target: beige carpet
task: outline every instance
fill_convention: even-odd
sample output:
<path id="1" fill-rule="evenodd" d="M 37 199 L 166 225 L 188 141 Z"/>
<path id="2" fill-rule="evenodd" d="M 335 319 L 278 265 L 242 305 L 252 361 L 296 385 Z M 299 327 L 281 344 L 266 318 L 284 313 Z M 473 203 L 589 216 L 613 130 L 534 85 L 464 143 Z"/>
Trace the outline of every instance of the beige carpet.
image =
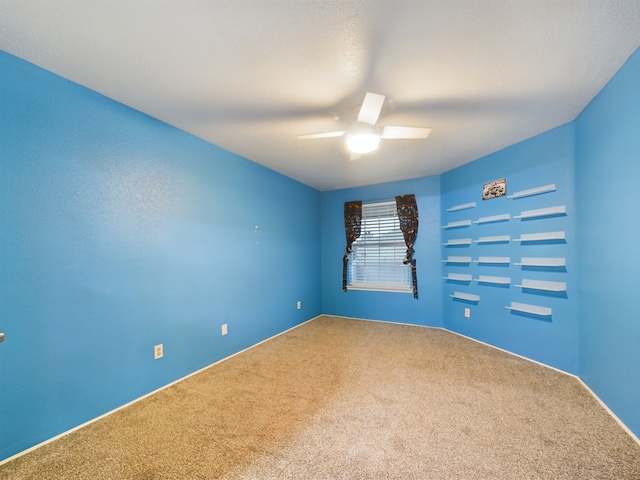
<path id="1" fill-rule="evenodd" d="M 614 421 L 576 379 L 442 330 L 329 317 L 322 317 L 211 367 L 207 370 L 0 467 L 0 478 L 5 479 L 502 479 L 640 479 L 640 446 Z"/>

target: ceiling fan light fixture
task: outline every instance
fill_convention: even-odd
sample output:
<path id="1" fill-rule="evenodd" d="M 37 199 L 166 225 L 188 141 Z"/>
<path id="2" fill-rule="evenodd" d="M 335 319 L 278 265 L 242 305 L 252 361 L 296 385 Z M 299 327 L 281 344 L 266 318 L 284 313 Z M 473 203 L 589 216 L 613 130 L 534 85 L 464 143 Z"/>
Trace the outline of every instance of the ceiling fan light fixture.
<path id="1" fill-rule="evenodd" d="M 348 132 L 346 138 L 346 144 L 348 149 L 351 153 L 362 154 L 370 153 L 378 148 L 380 141 L 380 136 L 374 125 L 360 123 L 356 123 Z"/>

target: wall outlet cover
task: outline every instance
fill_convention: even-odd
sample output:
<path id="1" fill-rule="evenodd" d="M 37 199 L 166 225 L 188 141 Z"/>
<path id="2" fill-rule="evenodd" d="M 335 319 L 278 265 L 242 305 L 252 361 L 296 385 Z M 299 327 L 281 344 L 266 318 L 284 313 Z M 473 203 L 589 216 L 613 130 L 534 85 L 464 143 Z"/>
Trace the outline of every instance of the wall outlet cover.
<path id="1" fill-rule="evenodd" d="M 159 345 L 154 346 L 154 359 L 156 359 L 156 360 L 163 357 L 163 344 L 159 344 Z"/>

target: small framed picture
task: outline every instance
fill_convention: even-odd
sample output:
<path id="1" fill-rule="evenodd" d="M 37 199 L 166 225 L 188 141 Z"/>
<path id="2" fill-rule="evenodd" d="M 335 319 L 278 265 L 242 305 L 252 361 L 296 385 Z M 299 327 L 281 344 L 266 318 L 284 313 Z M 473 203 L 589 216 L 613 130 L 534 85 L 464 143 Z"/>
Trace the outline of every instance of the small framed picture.
<path id="1" fill-rule="evenodd" d="M 502 196 L 506 194 L 506 178 L 487 183 L 483 185 L 482 196 L 482 200 L 485 200 Z"/>

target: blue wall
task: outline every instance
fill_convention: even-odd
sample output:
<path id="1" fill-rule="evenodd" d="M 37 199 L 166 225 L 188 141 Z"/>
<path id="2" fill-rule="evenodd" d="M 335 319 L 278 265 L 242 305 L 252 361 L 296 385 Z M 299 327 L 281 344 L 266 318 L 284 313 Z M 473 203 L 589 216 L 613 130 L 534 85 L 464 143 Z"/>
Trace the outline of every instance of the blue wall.
<path id="1" fill-rule="evenodd" d="M 636 53 L 575 121 L 438 176 L 320 193 L 0 51 L 0 327 L 8 336 L 0 348 L 0 460 L 82 423 L 209 364 L 321 313 L 444 327 L 581 376 L 636 435 L 640 437 L 640 323 L 634 301 L 640 286 L 640 227 L 636 223 L 640 174 L 640 52 Z M 420 299 L 407 294 L 341 290 L 344 236 L 343 203 L 349 200 L 379 200 L 414 192 L 421 217 L 416 249 Z M 466 247 L 442 247 L 448 239 L 529 233 L 565 230 L 566 242 L 525 244 L 476 244 Z M 565 204 L 568 215 L 441 229 L 448 222 L 541 208 Z M 506 177 L 508 194 L 554 182 L 556 191 L 527 198 L 479 200 L 482 184 Z M 510 287 L 442 280 L 449 272 L 511 277 Z M 509 266 L 442 264 L 447 256 L 510 256 Z M 567 293 L 546 293 L 515 288 L 523 278 L 566 282 Z M 526 268 L 513 265 L 522 257 L 566 257 L 567 268 Z M 513 313 L 504 308 L 513 301 L 552 307 L 550 318 Z M 459 302 L 448 297 L 456 290 L 481 295 L 477 303 Z M 163 342 L 166 357 L 154 362 L 151 349 Z M 449 213 L 446 208 L 475 201 L 477 207 Z M 229 335 L 219 335 L 222 323 L 229 324 Z"/>
<path id="2" fill-rule="evenodd" d="M 0 459 L 6 458 L 268 337 L 320 314 L 320 196 L 319 192 L 205 142 L 0 51 L 0 328 L 7 336 L 0 348 Z M 153 361 L 153 345 L 164 343 L 164 358 Z M 229 324 L 228 336 L 220 336 L 223 322 Z"/>
<path id="3" fill-rule="evenodd" d="M 322 299 L 323 313 L 342 316 L 434 326 L 442 326 L 441 298 L 442 294 L 441 273 L 441 263 L 439 255 L 440 231 L 440 214 L 439 181 L 438 177 L 423 178 L 333 191 L 323 192 L 321 197 Z M 370 201 L 383 200 L 393 200 L 395 195 L 415 194 L 419 215 L 419 229 L 415 247 L 416 253 L 419 298 L 415 300 L 411 294 L 352 290 L 347 292 L 342 292 L 342 260 L 346 245 L 344 221 L 343 214 L 344 202 L 354 200 Z"/>
<path id="4" fill-rule="evenodd" d="M 640 51 L 636 51 L 621 69 L 576 120 L 578 236 L 578 253 L 580 260 L 580 312 L 581 376 L 590 387 L 635 434 L 640 438 L 640 315 L 638 307 L 638 296 L 640 292 L 640 165 Z"/>
<path id="5" fill-rule="evenodd" d="M 512 215 L 509 221 L 474 224 L 468 227 L 443 229 L 442 243 L 451 239 L 472 238 L 474 242 L 466 246 L 442 246 L 442 259 L 452 256 L 472 257 L 474 261 L 481 257 L 510 257 L 510 264 L 444 264 L 443 276 L 453 273 L 470 274 L 476 280 L 480 275 L 511 278 L 511 285 L 471 282 L 444 281 L 444 323 L 446 328 L 577 375 L 579 366 L 576 267 L 575 251 L 576 247 L 574 193 L 574 129 L 572 123 L 549 131 L 441 175 L 442 224 L 505 214 Z M 518 288 L 523 279 L 563 282 L 567 284 L 567 292 L 552 292 Z M 553 257 L 566 259 L 566 268 L 517 266 L 522 257 Z M 552 242 L 516 242 L 521 234 L 565 231 L 566 241 Z M 566 207 L 567 214 L 526 220 L 513 218 L 522 212 L 562 205 Z M 482 188 L 484 184 L 503 178 L 507 179 L 507 195 L 482 201 Z M 505 309 L 513 302 L 552 308 L 552 315 L 548 317 L 515 312 Z M 507 198 L 510 194 L 555 183 L 556 191 L 514 199 Z M 480 300 L 476 302 L 461 301 L 450 297 L 455 291 L 479 295 Z M 475 243 L 478 238 L 510 235 L 510 242 Z M 475 208 L 446 212 L 448 208 L 466 204 L 476 202 Z M 464 317 L 464 308 L 470 308 L 471 318 Z"/>
<path id="6" fill-rule="evenodd" d="M 640 50 L 636 52 L 576 120 L 436 177 L 322 193 L 322 263 L 323 313 L 428 325 L 443 327 L 580 376 L 636 436 L 640 436 L 640 322 L 635 303 L 640 287 L 640 227 L 637 220 L 640 196 Z M 345 246 L 342 206 L 348 199 L 376 200 L 413 192 L 418 196 L 420 219 L 417 254 L 421 300 L 414 304 L 398 293 L 341 292 L 341 259 Z M 441 246 L 450 239 L 507 235 L 518 239 L 522 233 L 565 231 L 566 241 L 555 242 L 473 244 L 463 247 Z M 508 213 L 513 217 L 523 211 L 564 205 L 568 214 L 527 220 L 515 219 L 451 229 L 439 228 L 447 223 Z M 481 185 L 506 177 L 508 194 L 554 183 L 555 191 L 518 199 L 500 198 L 481 201 Z M 507 256 L 512 259 L 508 266 L 438 263 L 449 256 Z M 442 280 L 450 273 L 511 277 L 509 287 L 480 283 Z M 558 257 L 567 259 L 565 268 L 536 268 L 513 265 L 523 257 Z M 566 292 L 546 292 L 514 287 L 524 279 L 566 282 Z M 516 313 L 503 308 L 513 302 L 551 307 L 551 317 Z M 480 295 L 479 302 L 458 301 L 449 297 L 455 291 Z M 476 208 L 447 212 L 447 208 L 476 201 Z M 470 308 L 471 318 L 464 318 L 464 308 Z M 441 298 L 440 307 L 430 300 Z"/>

